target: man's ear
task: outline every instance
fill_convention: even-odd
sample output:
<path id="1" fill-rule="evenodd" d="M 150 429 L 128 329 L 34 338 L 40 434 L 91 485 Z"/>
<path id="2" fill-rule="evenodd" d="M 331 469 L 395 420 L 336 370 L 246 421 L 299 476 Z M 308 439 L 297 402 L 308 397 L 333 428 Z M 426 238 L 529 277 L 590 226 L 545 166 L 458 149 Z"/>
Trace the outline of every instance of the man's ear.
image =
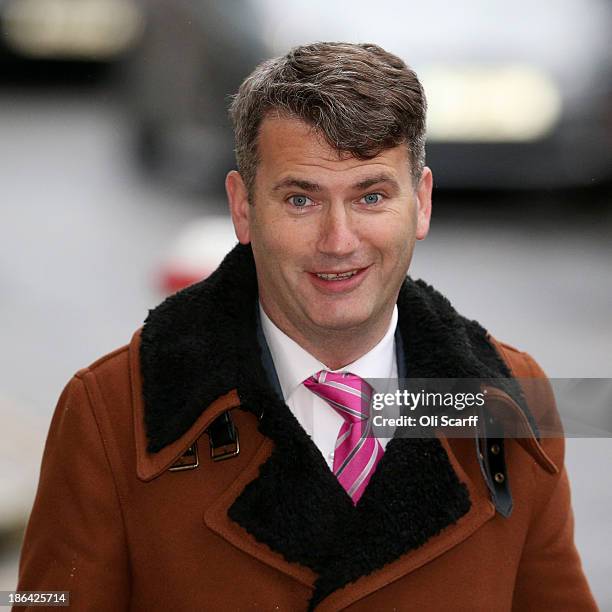
<path id="1" fill-rule="evenodd" d="M 427 235 L 429 230 L 432 206 L 432 199 L 433 177 L 430 168 L 424 167 L 416 192 L 417 204 L 417 212 L 416 235 L 417 240 L 423 240 Z"/>
<path id="2" fill-rule="evenodd" d="M 237 239 L 241 244 L 250 244 L 250 226 L 249 221 L 251 212 L 248 197 L 248 192 L 241 176 L 236 170 L 232 170 L 226 175 L 225 185 L 230 211 Z"/>

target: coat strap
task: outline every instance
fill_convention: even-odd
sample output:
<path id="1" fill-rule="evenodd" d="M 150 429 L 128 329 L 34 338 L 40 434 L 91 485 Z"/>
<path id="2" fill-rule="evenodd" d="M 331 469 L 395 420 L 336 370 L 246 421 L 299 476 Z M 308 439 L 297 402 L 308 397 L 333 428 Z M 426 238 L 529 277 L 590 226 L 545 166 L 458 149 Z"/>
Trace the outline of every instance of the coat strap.
<path id="1" fill-rule="evenodd" d="M 484 480 L 490 492 L 491 498 L 497 512 L 506 519 L 511 515 L 513 504 L 505 458 L 504 439 L 496 436 L 494 432 L 499 433 L 499 425 L 491 414 L 485 414 L 481 409 L 479 417 L 479 433 L 476 437 L 476 443 L 477 457 Z"/>

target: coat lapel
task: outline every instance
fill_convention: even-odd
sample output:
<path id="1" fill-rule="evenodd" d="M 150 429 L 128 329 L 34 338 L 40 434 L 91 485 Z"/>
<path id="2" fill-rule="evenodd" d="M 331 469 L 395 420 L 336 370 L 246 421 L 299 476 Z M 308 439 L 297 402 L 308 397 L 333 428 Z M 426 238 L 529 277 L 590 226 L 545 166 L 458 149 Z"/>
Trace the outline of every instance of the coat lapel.
<path id="1" fill-rule="evenodd" d="M 475 487 L 454 459 L 446 442 L 435 439 L 396 439 L 391 441 L 359 504 L 355 507 L 327 466 L 320 452 L 284 404 L 273 397 L 260 397 L 264 411 L 258 430 L 267 438 L 251 463 L 238 477 L 231 486 L 205 514 L 206 524 L 237 547 L 313 588 L 312 609 L 329 595 L 351 583 L 356 584 L 343 590 L 342 602 L 355 599 L 418 567 L 466 538 L 494 513 L 492 505 Z M 365 576 L 371 576 L 364 584 L 358 580 Z"/>
<path id="2" fill-rule="evenodd" d="M 321 454 L 274 389 L 262 364 L 262 350 L 257 338 L 257 283 L 251 248 L 238 245 L 209 279 L 176 294 L 150 313 L 141 334 L 140 359 L 147 450 L 146 457 L 164 457 L 164 461 L 149 459 L 160 470 L 178 447 L 177 442 L 198 434 L 206 415 L 222 398 L 245 409 L 258 429 L 251 438 L 262 438 L 250 464 L 240 472 L 231 486 L 205 513 L 206 524 L 237 547 L 314 588 L 310 608 L 337 609 L 412 570 L 462 541 L 495 513 L 484 488 L 469 480 L 444 439 L 392 439 L 364 494 L 356 508 L 329 469 Z M 520 390 L 479 324 L 459 316 L 441 295 L 424 283 L 406 279 L 398 297 L 399 325 L 405 362 L 400 369 L 415 378 L 502 378 L 501 391 L 511 397 L 529 425 L 535 427 Z M 241 431 L 241 445 L 249 444 Z"/>
<path id="3" fill-rule="evenodd" d="M 261 521 L 254 521 L 255 529 L 251 530 L 249 523 L 244 524 L 234 518 L 237 499 L 242 499 L 244 491 L 251 490 L 266 479 L 266 474 L 275 451 L 274 444 L 270 438 L 259 436 L 255 433 L 248 439 L 262 438 L 251 461 L 239 473 L 227 490 L 205 511 L 204 522 L 208 527 L 233 545 L 262 562 L 290 576 L 308 587 L 312 588 L 316 577 L 314 571 L 306 565 L 293 562 L 289 559 L 276 547 L 270 545 L 276 532 L 277 525 L 272 522 L 272 518 L 268 512 L 261 516 Z M 242 425 L 245 419 L 250 419 L 253 427 L 254 416 L 242 412 L 242 418 L 237 421 L 241 434 L 249 430 Z M 273 506 L 277 500 L 277 495 L 261 501 Z M 277 513 L 283 515 L 283 510 L 279 509 Z"/>
<path id="4" fill-rule="evenodd" d="M 399 495 L 402 501 L 398 514 L 393 497 L 383 502 L 383 509 L 367 517 L 370 525 L 375 526 L 379 538 L 365 539 L 364 544 L 371 546 L 379 546 L 386 551 L 387 562 L 381 565 L 382 557 L 376 549 L 368 549 L 379 557 L 377 562 L 370 564 L 371 570 L 360 572 L 353 581 L 345 581 L 343 585 L 333 584 L 315 591 L 312 604 L 323 598 L 316 608 L 317 612 L 328 612 L 340 610 L 414 571 L 464 541 L 486 522 L 495 516 L 495 509 L 487 495 L 482 482 L 475 482 L 470 479 L 456 459 L 446 440 L 440 439 L 441 456 L 449 462 L 466 495 L 453 498 L 450 491 L 457 490 L 454 483 L 449 484 L 446 489 L 439 487 L 437 491 L 441 496 L 438 500 L 432 497 L 422 498 L 422 490 L 417 490 L 417 486 L 430 483 L 415 482 L 411 488 L 402 490 Z M 435 471 L 429 461 L 420 465 L 428 470 L 431 477 Z M 437 530 L 432 530 L 432 523 L 437 520 L 444 526 Z M 463 513 L 461 506 L 468 498 L 468 512 Z M 432 512 L 433 520 L 421 514 L 428 511 Z M 396 442 L 410 443 L 416 440 L 403 439 Z M 410 470 L 415 465 L 417 461 L 410 463 Z M 352 551 L 346 550 L 345 556 L 350 555 Z M 389 534 L 396 539 L 390 542 Z M 456 503 L 454 514 L 451 506 Z M 424 531 L 418 532 L 420 526 Z M 409 522 L 416 520 L 416 524 Z"/>

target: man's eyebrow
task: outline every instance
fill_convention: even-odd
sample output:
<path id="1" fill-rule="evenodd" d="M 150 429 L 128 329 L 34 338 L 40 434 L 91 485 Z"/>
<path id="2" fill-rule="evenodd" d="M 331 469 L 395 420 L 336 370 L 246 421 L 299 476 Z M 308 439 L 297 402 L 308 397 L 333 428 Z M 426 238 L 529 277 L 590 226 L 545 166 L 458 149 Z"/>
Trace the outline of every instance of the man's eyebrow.
<path id="1" fill-rule="evenodd" d="M 297 178 L 289 176 L 283 179 L 277 183 L 273 186 L 272 191 L 275 192 L 286 188 L 295 187 L 302 190 L 306 191 L 315 192 L 319 192 L 323 190 L 320 185 L 307 180 Z"/>
<path id="2" fill-rule="evenodd" d="M 394 190 L 399 191 L 400 189 L 399 184 L 395 178 L 389 174 L 385 173 L 381 173 L 370 177 L 366 177 L 353 185 L 353 188 L 357 190 L 364 190 L 374 185 L 382 183 L 388 183 Z"/>
<path id="3" fill-rule="evenodd" d="M 319 192 L 323 191 L 321 185 L 305 179 L 289 176 L 276 183 L 271 190 L 274 192 L 289 188 L 297 188 L 305 191 L 314 192 Z M 399 184 L 393 176 L 387 173 L 383 173 L 364 178 L 350 187 L 355 190 L 364 190 L 376 184 L 387 183 L 396 191 L 400 190 Z"/>

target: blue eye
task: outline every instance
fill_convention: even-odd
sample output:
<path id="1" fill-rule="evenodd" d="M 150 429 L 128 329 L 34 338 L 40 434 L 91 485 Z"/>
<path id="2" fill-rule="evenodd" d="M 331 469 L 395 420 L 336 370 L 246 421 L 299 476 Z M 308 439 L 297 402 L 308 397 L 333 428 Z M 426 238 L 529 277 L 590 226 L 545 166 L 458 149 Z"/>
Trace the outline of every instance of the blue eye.
<path id="1" fill-rule="evenodd" d="M 382 195 L 378 193 L 371 193 L 371 194 L 364 195 L 362 199 L 366 204 L 373 205 L 378 204 L 382 198 Z"/>
<path id="2" fill-rule="evenodd" d="M 301 195 L 297 195 L 295 196 L 291 196 L 288 201 L 292 204 L 297 208 L 302 208 L 306 206 L 310 200 L 308 197 Z"/>

